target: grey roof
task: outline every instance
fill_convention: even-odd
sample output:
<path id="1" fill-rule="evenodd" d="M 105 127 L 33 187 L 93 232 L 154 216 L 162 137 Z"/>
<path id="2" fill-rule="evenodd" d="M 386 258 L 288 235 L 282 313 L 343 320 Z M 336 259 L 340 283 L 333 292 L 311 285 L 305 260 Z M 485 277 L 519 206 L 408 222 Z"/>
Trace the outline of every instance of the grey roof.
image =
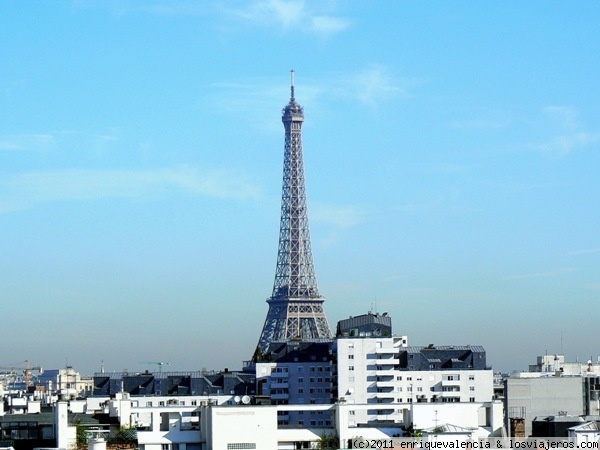
<path id="1" fill-rule="evenodd" d="M 433 350 L 448 351 L 453 350 L 462 351 L 485 352 L 485 349 L 480 345 L 439 345 L 441 346 L 433 345 L 427 346 L 408 346 L 407 349 L 410 352 L 415 353 L 419 353 L 423 350 Z"/>
<path id="2" fill-rule="evenodd" d="M 593 432 L 600 431 L 600 426 L 598 422 L 592 421 L 577 425 L 569 428 L 569 430 L 576 431 L 589 431 Z"/>

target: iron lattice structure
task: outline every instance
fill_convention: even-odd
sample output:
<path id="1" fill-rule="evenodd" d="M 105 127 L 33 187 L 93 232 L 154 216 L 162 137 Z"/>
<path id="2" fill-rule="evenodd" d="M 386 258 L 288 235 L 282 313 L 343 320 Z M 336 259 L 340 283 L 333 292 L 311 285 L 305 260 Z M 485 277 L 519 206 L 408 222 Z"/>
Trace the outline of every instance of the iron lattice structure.
<path id="1" fill-rule="evenodd" d="M 317 342 L 331 339 L 331 331 L 323 307 L 324 298 L 319 293 L 312 255 L 307 207 L 301 130 L 304 119 L 303 107 L 295 101 L 293 71 L 292 72 L 291 97 L 289 102 L 282 112 L 282 120 L 285 131 L 285 145 L 279 245 L 274 285 L 272 295 L 267 301 L 269 308 L 258 345 L 258 351 L 265 353 L 270 343 L 296 340 Z"/>

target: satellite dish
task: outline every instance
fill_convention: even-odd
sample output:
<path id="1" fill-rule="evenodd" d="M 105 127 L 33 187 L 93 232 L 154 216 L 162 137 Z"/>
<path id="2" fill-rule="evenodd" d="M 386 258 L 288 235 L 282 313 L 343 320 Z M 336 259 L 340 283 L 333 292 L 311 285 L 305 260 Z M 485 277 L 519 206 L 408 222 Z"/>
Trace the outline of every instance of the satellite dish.
<path id="1" fill-rule="evenodd" d="M 239 404 L 241 399 L 240 396 L 235 396 L 234 399 L 235 403 L 238 404 Z"/>
<path id="2" fill-rule="evenodd" d="M 241 400 L 243 404 L 248 405 L 250 402 L 250 397 L 246 395 L 244 395 Z"/>

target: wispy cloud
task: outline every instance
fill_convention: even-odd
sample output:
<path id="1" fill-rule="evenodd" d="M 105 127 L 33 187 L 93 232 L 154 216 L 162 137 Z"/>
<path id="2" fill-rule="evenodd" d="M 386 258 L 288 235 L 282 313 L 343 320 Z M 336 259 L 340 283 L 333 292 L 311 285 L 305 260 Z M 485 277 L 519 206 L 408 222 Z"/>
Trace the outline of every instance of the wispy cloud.
<path id="1" fill-rule="evenodd" d="M 348 28 L 352 24 L 349 20 L 332 15 L 323 14 L 321 8 L 325 5 L 321 2 L 313 2 L 309 4 L 303 0 L 260 0 L 238 8 L 230 8 L 226 11 L 233 16 L 257 26 L 270 27 L 277 27 L 285 31 L 298 31 L 326 36 L 341 32 Z"/>
<path id="2" fill-rule="evenodd" d="M 200 196 L 237 199 L 255 199 L 261 196 L 261 190 L 243 174 L 230 170 L 215 170 L 209 171 L 187 166 L 168 169 L 142 170 L 65 170 L 23 173 L 5 176 L 0 180 L 0 213 L 30 208 L 37 204 L 58 201 L 86 201 L 110 198 L 133 199 L 151 199 L 158 198 L 173 192 L 181 192 Z"/>
<path id="3" fill-rule="evenodd" d="M 543 111 L 552 129 L 553 136 L 546 141 L 536 145 L 536 148 L 546 153 L 562 155 L 566 155 L 581 147 L 583 147 L 600 139 L 600 134 L 587 131 L 584 126 L 579 120 L 578 115 L 578 111 L 574 108 L 566 106 L 547 106 Z"/>
<path id="4" fill-rule="evenodd" d="M 355 226 L 364 221 L 368 214 L 366 208 L 355 205 L 335 205 L 320 203 L 310 203 L 311 221 L 325 223 L 340 228 L 349 228 Z"/>
<path id="5" fill-rule="evenodd" d="M 384 66 L 378 65 L 361 71 L 355 74 L 349 81 L 348 85 L 354 89 L 354 94 L 361 103 L 372 106 L 384 101 L 397 97 L 402 97 L 407 95 L 406 90 L 395 80 Z"/>
<path id="6" fill-rule="evenodd" d="M 358 205 L 335 205 L 316 202 L 310 204 L 310 217 L 311 223 L 317 223 L 326 225 L 325 234 L 318 240 L 322 245 L 329 246 L 339 242 L 343 235 L 345 230 L 356 226 L 365 221 L 369 214 L 368 208 L 362 207 Z"/>
<path id="7" fill-rule="evenodd" d="M 107 9 L 117 16 L 124 16 L 130 14 L 140 13 L 161 16 L 178 16 L 182 15 L 191 16 L 202 16 L 211 13 L 212 9 L 208 3 L 186 0 L 153 0 L 141 2 L 125 0 L 74 0 L 73 4 L 75 8 L 100 8 Z"/>
<path id="8" fill-rule="evenodd" d="M 590 254 L 600 253 L 600 248 L 593 248 L 589 249 L 584 249 L 575 251 L 568 253 L 571 255 Z"/>
<path id="9" fill-rule="evenodd" d="M 551 271 L 530 273 L 524 274 L 520 274 L 509 276 L 503 278 L 505 281 L 527 279 L 536 278 L 545 278 L 561 276 L 571 273 L 575 272 L 579 269 L 573 268 L 562 268 Z"/>
<path id="10" fill-rule="evenodd" d="M 31 150 L 35 150 L 46 149 L 56 143 L 56 137 L 52 134 L 22 134 L 18 135 L 0 136 L 0 150 L 10 151 Z"/>
<path id="11" fill-rule="evenodd" d="M 296 92 L 299 102 L 304 106 L 311 105 L 311 111 L 327 98 L 332 98 L 336 101 L 347 101 L 358 102 L 371 107 L 396 100 L 397 98 L 408 97 L 409 86 L 416 82 L 394 77 L 384 65 L 375 65 L 350 73 L 333 73 L 320 76 L 319 81 L 313 81 L 305 74 L 296 77 Z M 279 131 L 278 121 L 273 121 L 273 114 L 281 109 L 283 99 L 289 98 L 289 77 L 277 80 L 269 79 L 239 82 L 219 82 L 211 85 L 215 93 L 213 103 L 215 108 L 222 111 L 241 114 L 247 120 L 262 121 L 265 128 Z"/>

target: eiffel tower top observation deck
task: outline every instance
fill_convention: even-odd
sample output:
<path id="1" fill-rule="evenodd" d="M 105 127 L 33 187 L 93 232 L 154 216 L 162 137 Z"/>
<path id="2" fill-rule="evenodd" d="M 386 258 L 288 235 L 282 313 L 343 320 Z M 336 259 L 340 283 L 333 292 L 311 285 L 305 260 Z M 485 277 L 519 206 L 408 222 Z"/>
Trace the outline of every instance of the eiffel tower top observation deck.
<path id="1" fill-rule="evenodd" d="M 294 71 L 292 71 L 291 84 L 291 97 L 289 102 L 282 110 L 282 120 L 285 131 L 285 147 L 279 244 L 275 278 L 272 295 L 268 300 L 269 309 L 258 345 L 260 351 L 265 352 L 270 343 L 296 340 L 317 342 L 331 339 L 331 332 L 323 308 L 324 299 L 319 293 L 312 255 L 306 196 L 301 128 L 304 120 L 304 109 L 296 102 L 294 94 Z"/>

